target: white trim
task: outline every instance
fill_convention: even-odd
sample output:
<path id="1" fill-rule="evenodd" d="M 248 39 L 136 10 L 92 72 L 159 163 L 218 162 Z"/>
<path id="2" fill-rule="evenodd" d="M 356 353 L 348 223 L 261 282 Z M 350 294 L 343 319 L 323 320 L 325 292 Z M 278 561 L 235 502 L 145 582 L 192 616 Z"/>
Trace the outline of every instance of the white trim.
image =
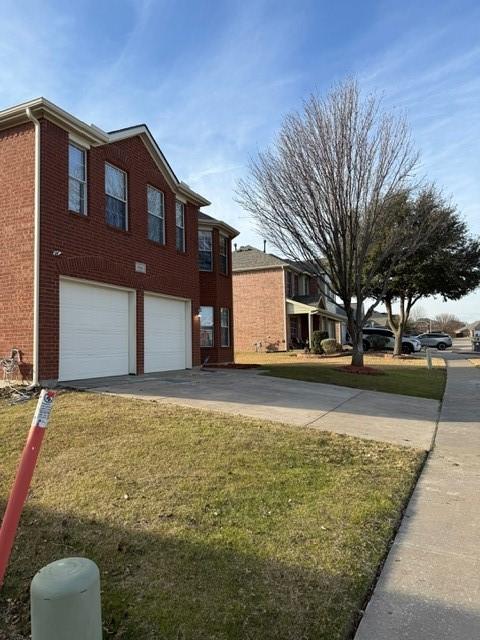
<path id="1" fill-rule="evenodd" d="M 36 118 L 46 118 L 66 130 L 84 146 L 88 144 L 94 146 L 107 144 L 137 136 L 141 138 L 157 166 L 175 193 L 198 206 L 210 206 L 210 201 L 194 191 L 186 184 L 177 179 L 161 150 L 146 126 L 142 125 L 128 128 L 122 131 L 113 132 L 109 134 L 93 124 L 89 125 L 42 97 L 40 97 L 0 111 L 0 130 L 12 127 L 32 119 L 26 115 L 26 110 L 30 109 Z"/>
<path id="2" fill-rule="evenodd" d="M 201 228 L 211 229 L 212 228 L 218 228 L 224 231 L 224 233 L 230 240 L 238 236 L 240 232 L 224 222 L 219 220 L 214 219 L 208 220 L 199 217 L 198 222 L 198 227 Z"/>
<path id="3" fill-rule="evenodd" d="M 69 132 L 69 141 L 73 143 L 73 144 L 83 148 L 89 151 L 92 145 L 87 141 L 87 139 L 81 136 L 71 132 Z"/>
<path id="4" fill-rule="evenodd" d="M 176 194 L 176 200 L 183 203 L 185 206 L 187 203 L 187 199 L 184 197 L 178 194 Z"/>
<path id="5" fill-rule="evenodd" d="M 41 129 L 39 121 L 33 115 L 29 107 L 25 108 L 25 115 L 32 123 L 33 121 L 35 138 L 34 143 L 34 236 L 33 259 L 34 263 L 33 268 L 34 273 L 33 310 L 33 337 L 32 372 L 32 386 L 37 386 L 39 382 L 39 325 L 40 283 L 40 219 L 41 157 Z"/>

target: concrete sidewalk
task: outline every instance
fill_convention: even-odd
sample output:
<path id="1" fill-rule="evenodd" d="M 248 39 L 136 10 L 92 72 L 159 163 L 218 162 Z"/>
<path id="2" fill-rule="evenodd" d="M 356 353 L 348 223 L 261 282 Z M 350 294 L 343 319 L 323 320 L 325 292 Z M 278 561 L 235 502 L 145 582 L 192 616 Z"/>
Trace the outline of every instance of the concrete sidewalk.
<path id="1" fill-rule="evenodd" d="M 480 372 L 466 358 L 451 356 L 447 359 L 448 378 L 435 445 L 412 497 L 403 521 L 354 640 L 474 640 L 480 637 Z"/>

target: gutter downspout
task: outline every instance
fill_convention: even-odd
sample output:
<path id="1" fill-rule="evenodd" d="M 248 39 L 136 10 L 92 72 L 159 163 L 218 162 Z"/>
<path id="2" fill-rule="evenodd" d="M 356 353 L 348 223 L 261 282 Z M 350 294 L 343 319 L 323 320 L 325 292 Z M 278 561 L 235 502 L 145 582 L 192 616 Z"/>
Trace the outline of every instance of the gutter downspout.
<path id="1" fill-rule="evenodd" d="M 32 114 L 30 107 L 26 107 L 26 116 L 34 125 L 35 130 L 34 177 L 34 275 L 33 310 L 33 362 L 32 387 L 38 386 L 39 382 L 39 292 L 40 258 L 40 137 L 41 133 L 40 128 L 40 122 Z"/>

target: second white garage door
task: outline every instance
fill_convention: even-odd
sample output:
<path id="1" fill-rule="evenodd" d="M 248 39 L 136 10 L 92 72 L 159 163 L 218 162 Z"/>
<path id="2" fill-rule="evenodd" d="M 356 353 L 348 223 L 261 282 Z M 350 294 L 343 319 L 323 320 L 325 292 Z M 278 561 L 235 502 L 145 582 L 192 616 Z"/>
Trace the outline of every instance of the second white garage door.
<path id="1" fill-rule="evenodd" d="M 181 300 L 145 294 L 144 303 L 144 369 L 145 373 L 160 371 L 164 371 L 184 369 L 191 366 L 191 324 L 190 301 Z"/>

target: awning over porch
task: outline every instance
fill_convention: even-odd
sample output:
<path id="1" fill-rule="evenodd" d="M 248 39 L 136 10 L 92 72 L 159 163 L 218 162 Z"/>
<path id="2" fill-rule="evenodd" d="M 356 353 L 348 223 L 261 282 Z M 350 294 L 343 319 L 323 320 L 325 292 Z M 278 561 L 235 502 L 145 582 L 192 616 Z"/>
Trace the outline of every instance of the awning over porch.
<path id="1" fill-rule="evenodd" d="M 294 315 L 305 314 L 320 315 L 332 320 L 345 323 L 346 321 L 346 316 L 332 312 L 326 309 L 307 304 L 287 298 L 286 303 L 286 309 L 287 315 Z"/>

